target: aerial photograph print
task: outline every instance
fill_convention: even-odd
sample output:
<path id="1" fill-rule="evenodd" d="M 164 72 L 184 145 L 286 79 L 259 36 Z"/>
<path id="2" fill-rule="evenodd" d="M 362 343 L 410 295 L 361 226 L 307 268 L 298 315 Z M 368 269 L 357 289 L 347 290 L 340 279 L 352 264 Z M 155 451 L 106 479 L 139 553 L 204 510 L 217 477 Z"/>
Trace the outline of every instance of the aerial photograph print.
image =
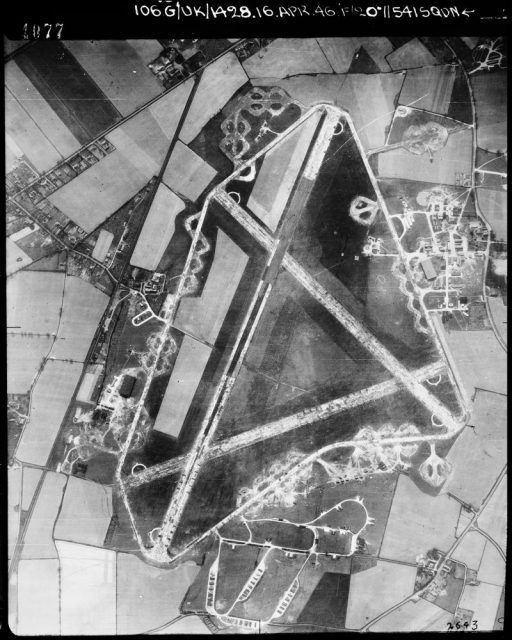
<path id="1" fill-rule="evenodd" d="M 507 44 L 503 19 L 464 23 L 461 4 L 451 3 L 452 36 L 422 27 L 419 3 L 345 8 L 343 3 L 308 0 L 302 8 L 272 1 L 227 7 L 197 2 L 124 3 L 131 18 L 161 26 L 138 37 L 120 21 L 112 38 L 92 29 L 79 38 L 61 21 L 22 20 L 16 37 L 4 35 L 7 379 L 5 581 L 3 630 L 17 636 L 172 635 L 377 632 L 504 632 L 507 519 Z M 320 8 L 331 35 L 286 34 L 284 21 L 301 23 Z M 186 18 L 194 4 L 218 29 L 187 34 Z M 225 14 L 231 10 L 257 34 L 232 29 Z M 346 11 L 365 28 L 335 32 Z M 392 26 L 414 8 L 407 34 L 397 35 Z M 377 12 L 389 21 L 372 30 L 366 27 Z M 424 5 L 425 21 L 442 9 Z"/>

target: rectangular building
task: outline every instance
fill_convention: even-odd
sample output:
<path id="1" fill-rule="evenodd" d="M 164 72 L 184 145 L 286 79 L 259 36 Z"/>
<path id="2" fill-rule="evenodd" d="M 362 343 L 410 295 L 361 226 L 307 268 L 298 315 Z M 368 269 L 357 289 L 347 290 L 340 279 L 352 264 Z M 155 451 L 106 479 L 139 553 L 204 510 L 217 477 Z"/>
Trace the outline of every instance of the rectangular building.
<path id="1" fill-rule="evenodd" d="M 185 208 L 185 203 L 163 183 L 158 186 L 157 191 L 148 213 L 130 261 L 131 265 L 150 271 L 155 271 L 174 232 L 176 216 Z"/>
<path id="2" fill-rule="evenodd" d="M 422 268 L 426 279 L 430 281 L 430 280 L 434 280 L 437 276 L 437 272 L 431 259 L 428 258 L 419 263 Z"/>
<path id="3" fill-rule="evenodd" d="M 101 229 L 93 250 L 92 255 L 93 258 L 100 262 L 104 261 L 111 246 L 113 241 L 114 237 L 113 233 L 108 231 L 104 229 Z"/>

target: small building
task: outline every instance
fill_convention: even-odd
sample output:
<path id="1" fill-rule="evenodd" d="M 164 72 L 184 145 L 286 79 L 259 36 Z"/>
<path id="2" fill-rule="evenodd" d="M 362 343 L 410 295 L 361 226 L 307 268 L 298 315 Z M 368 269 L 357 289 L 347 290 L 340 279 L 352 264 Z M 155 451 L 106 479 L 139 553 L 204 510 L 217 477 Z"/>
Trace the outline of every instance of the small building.
<path id="1" fill-rule="evenodd" d="M 96 242 L 91 256 L 99 262 L 103 262 L 104 261 L 111 246 L 114 238 L 114 234 L 104 229 L 101 229 L 98 238 Z"/>
<path id="2" fill-rule="evenodd" d="M 137 378 L 133 376 L 129 375 L 124 375 L 119 391 L 119 395 L 124 398 L 129 398 L 132 394 Z"/>
<path id="3" fill-rule="evenodd" d="M 433 263 L 431 259 L 428 258 L 419 263 L 422 268 L 426 279 L 430 281 L 435 279 L 437 276 L 437 272 Z"/>

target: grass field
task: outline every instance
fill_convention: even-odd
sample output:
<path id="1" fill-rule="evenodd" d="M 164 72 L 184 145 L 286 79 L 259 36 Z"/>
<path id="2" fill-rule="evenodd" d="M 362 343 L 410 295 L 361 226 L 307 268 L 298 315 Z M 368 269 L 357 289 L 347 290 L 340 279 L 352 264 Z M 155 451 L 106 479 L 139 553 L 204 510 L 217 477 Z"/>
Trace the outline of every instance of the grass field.
<path id="1" fill-rule="evenodd" d="M 169 189 L 166 185 L 161 183 L 158 187 L 130 260 L 130 264 L 153 272 L 157 267 L 174 232 L 176 216 L 182 211 L 185 205 L 182 200 Z"/>
<path id="2" fill-rule="evenodd" d="M 60 567 L 58 559 L 36 559 L 32 560 L 21 560 L 18 565 L 17 580 L 17 595 L 18 622 L 17 629 L 10 629 L 21 636 L 45 635 L 50 636 L 60 635 L 61 631 L 60 620 L 60 589 L 59 577 Z M 10 607 L 13 596 L 12 591 L 9 595 Z"/>
<path id="3" fill-rule="evenodd" d="M 192 563 L 186 562 L 171 570 L 167 570 L 148 565 L 139 558 L 130 554 L 118 553 L 117 558 L 117 634 L 124 635 L 143 633 L 160 626 L 166 622 L 179 615 L 181 603 L 189 587 L 196 577 L 199 571 L 199 567 Z"/>
<path id="4" fill-rule="evenodd" d="M 465 536 L 453 553 L 452 558 L 457 561 L 465 563 L 469 569 L 477 570 L 481 563 L 486 541 L 484 537 L 479 533 L 475 531 L 470 531 Z"/>
<path id="5" fill-rule="evenodd" d="M 278 38 L 242 63 L 249 78 L 262 78 L 266 77 L 279 78 L 296 75 L 300 73 L 305 74 L 332 73 L 332 68 L 315 38 Z"/>
<path id="6" fill-rule="evenodd" d="M 456 73 L 456 67 L 449 65 L 439 65 L 416 68 L 408 70 L 400 93 L 399 104 L 406 106 L 413 103 L 415 108 L 422 109 L 436 113 L 446 115 L 449 109 L 453 86 L 455 81 Z M 426 93 L 425 88 L 427 86 L 434 89 Z"/>
<path id="7" fill-rule="evenodd" d="M 438 631 L 447 631 L 448 627 L 448 622 L 453 622 L 453 614 L 446 611 L 434 604 L 420 598 L 417 602 L 410 601 L 400 607 L 381 620 L 369 629 L 373 632 L 393 632 L 402 631 L 406 632 L 419 631 L 435 632 Z"/>
<path id="8" fill-rule="evenodd" d="M 456 185 L 456 175 L 460 173 L 470 174 L 472 170 L 471 162 L 472 154 L 472 134 L 471 130 L 466 129 L 452 134 L 448 138 L 446 145 L 438 151 L 434 152 L 433 161 L 431 163 L 428 154 L 415 155 L 402 148 L 395 149 L 379 154 L 378 161 L 378 176 L 388 178 L 401 178 L 407 180 L 416 180 L 420 177 L 427 182 Z"/>
<path id="9" fill-rule="evenodd" d="M 282 550 L 272 549 L 266 558 L 265 563 L 266 567 L 265 572 L 247 600 L 242 603 L 237 603 L 231 615 L 254 619 L 265 620 L 269 618 L 277 607 L 281 598 L 292 582 L 305 560 L 305 556 L 300 555 L 294 558 L 287 558 Z"/>
<path id="10" fill-rule="evenodd" d="M 54 537 L 57 539 L 102 547 L 112 516 L 112 487 L 104 487 L 99 484 L 84 480 L 71 476 L 67 485 L 58 519 L 54 531 Z"/>
<path id="11" fill-rule="evenodd" d="M 264 157 L 263 162 L 254 183 L 247 205 L 248 209 L 254 213 L 274 233 L 280 221 L 298 176 L 320 118 L 320 113 L 316 112 L 301 125 L 285 138 Z"/>
<path id="12" fill-rule="evenodd" d="M 318 38 L 317 41 L 329 62 L 334 72 L 338 74 L 343 74 L 347 72 L 351 66 L 355 53 L 362 46 L 370 58 L 380 71 L 389 71 L 390 67 L 385 58 L 393 49 L 391 42 L 385 37 L 373 37 L 368 37 Z"/>
<path id="13" fill-rule="evenodd" d="M 106 156 L 101 160 L 49 196 L 48 200 L 71 218 L 74 222 L 82 227 L 87 233 L 91 232 L 143 188 L 147 182 L 147 178 L 131 160 L 120 152 L 116 150 Z"/>
<path id="14" fill-rule="evenodd" d="M 45 366 L 33 391 L 30 419 L 24 430 L 16 451 L 16 457 L 23 462 L 44 466 L 47 462 L 62 421 L 81 374 L 82 367 L 81 363 L 70 363 L 59 361 L 48 361 Z"/>
<path id="15" fill-rule="evenodd" d="M 234 603 L 249 578 L 266 551 L 255 546 L 249 545 L 232 547 L 229 543 L 221 543 L 216 593 L 215 608 L 220 613 L 226 613 Z"/>
<path id="16" fill-rule="evenodd" d="M 63 42 L 56 40 L 40 40 L 16 56 L 16 63 L 28 77 L 42 96 L 79 142 L 85 144 L 121 118 L 120 113 L 108 99 L 95 82 L 85 71 Z M 81 41 L 87 47 L 88 41 Z"/>
<path id="17" fill-rule="evenodd" d="M 379 74 L 349 74 L 343 83 L 337 101 L 338 105 L 348 111 L 353 120 L 355 128 L 363 146 L 366 150 L 375 149 L 385 144 L 386 132 L 391 122 L 395 103 L 403 81 L 403 76 L 398 73 L 383 73 Z"/>
<path id="18" fill-rule="evenodd" d="M 252 541 L 264 544 L 266 539 L 270 539 L 274 545 L 281 547 L 303 550 L 309 549 L 314 543 L 314 534 L 310 529 L 302 528 L 298 526 L 284 522 L 260 521 L 248 521 L 248 525 L 252 533 Z"/>
<path id="19" fill-rule="evenodd" d="M 185 335 L 168 384 L 155 422 L 154 429 L 176 438 L 180 435 L 181 429 L 212 351 L 211 348 Z"/>
<path id="20" fill-rule="evenodd" d="M 28 510 L 34 495 L 38 483 L 42 474 L 42 470 L 30 467 L 23 467 L 23 474 L 22 497 L 20 506 L 21 510 Z"/>
<path id="21" fill-rule="evenodd" d="M 506 521 L 507 489 L 507 476 L 504 476 L 499 486 L 489 502 L 483 514 L 479 519 L 479 526 L 490 535 L 499 545 L 505 551 L 506 547 L 507 527 Z"/>
<path id="22" fill-rule="evenodd" d="M 43 336 L 26 336 L 13 333 L 8 333 L 7 338 L 7 389 L 8 393 L 26 393 L 29 389 L 44 359 L 50 351 L 53 340 L 51 337 Z"/>
<path id="23" fill-rule="evenodd" d="M 416 67 L 421 67 L 435 65 L 437 61 L 434 57 L 418 38 L 413 38 L 386 56 L 386 60 L 393 70 L 408 69 Z"/>
<path id="24" fill-rule="evenodd" d="M 10 238 L 6 238 L 6 275 L 9 276 L 32 263 L 33 259 L 27 254 L 14 242 Z"/>
<path id="25" fill-rule="evenodd" d="M 89 635 L 111 635 L 116 633 L 116 553 L 109 550 L 57 540 L 56 544 L 60 561 L 60 600 L 61 634 L 66 635 L 79 635 L 86 630 Z"/>
<path id="26" fill-rule="evenodd" d="M 193 202 L 197 201 L 200 196 L 216 175 L 216 170 L 208 164 L 199 156 L 188 147 L 178 140 L 171 155 L 163 176 L 163 181 L 174 191 L 182 195 Z"/>
<path id="27" fill-rule="evenodd" d="M 6 85 L 12 94 L 20 103 L 27 114 L 27 118 L 31 118 L 44 135 L 63 157 L 69 156 L 80 148 L 81 144 L 42 96 L 30 80 L 14 61 L 9 61 L 5 68 Z"/>
<path id="28" fill-rule="evenodd" d="M 20 518 L 22 507 L 22 499 L 23 471 L 21 467 L 16 468 L 10 467 L 7 472 L 7 476 L 8 482 L 7 487 L 7 530 L 8 558 L 11 558 L 17 542 L 20 525 Z"/>
<path id="29" fill-rule="evenodd" d="M 478 570 L 478 579 L 483 582 L 495 585 L 501 587 L 505 586 L 506 574 L 506 565 L 505 561 L 491 542 L 486 541 L 485 547 L 480 566 Z"/>
<path id="30" fill-rule="evenodd" d="M 495 234 L 496 240 L 505 240 L 507 236 L 507 193 L 504 189 L 500 191 L 492 189 L 479 189 L 477 195 L 478 201 L 483 215 L 491 227 Z"/>
<path id="31" fill-rule="evenodd" d="M 382 557 L 414 563 L 416 556 L 433 548 L 446 552 L 454 540 L 455 528 L 458 520 L 460 507 L 459 503 L 447 495 L 433 497 L 421 492 L 407 475 L 400 475 L 397 485 L 380 553 Z"/>
<path id="32" fill-rule="evenodd" d="M 10 91 L 6 88 L 5 97 L 5 118 L 6 134 L 10 136 L 16 143 L 19 148 L 38 172 L 42 173 L 49 170 L 60 161 L 62 157 L 44 134 L 40 130 L 34 121 L 28 117 L 26 113 Z"/>
<path id="33" fill-rule="evenodd" d="M 57 340 L 51 354 L 55 359 L 70 359 L 83 362 L 89 349 L 91 341 L 98 326 L 100 320 L 108 304 L 108 297 L 92 285 L 77 277 L 67 276 L 65 284 L 62 312 Z"/>
<path id="34" fill-rule="evenodd" d="M 498 474 L 506 462 L 506 441 L 507 437 L 506 424 L 506 397 L 501 395 L 479 390 L 476 395 L 472 414 L 469 421 L 469 425 L 462 432 L 446 457 L 453 466 L 453 471 L 447 486 L 450 492 L 466 503 L 478 508 L 493 485 Z M 474 468 L 478 468 L 478 476 L 474 472 Z"/>
<path id="35" fill-rule="evenodd" d="M 356 574 L 351 577 L 346 620 L 346 628 L 351 629 L 359 629 L 371 620 L 413 593 L 417 567 L 379 561 L 376 566 Z"/>
<path id="36" fill-rule="evenodd" d="M 64 285 L 64 274 L 47 272 L 21 272 L 14 275 L 7 280 L 7 325 L 9 333 L 17 333 L 46 335 L 56 332 L 58 326 Z"/>
<path id="37" fill-rule="evenodd" d="M 466 586 L 460 600 L 459 607 L 473 611 L 473 620 L 477 620 L 478 631 L 489 631 L 493 630 L 495 620 L 501 596 L 501 587 L 494 585 L 481 582 L 478 586 Z"/>
<path id="38" fill-rule="evenodd" d="M 219 229 L 217 233 L 214 259 L 200 297 L 196 298 L 185 298 L 181 300 L 175 320 L 174 326 L 178 329 L 212 345 L 216 340 L 243 274 L 248 261 L 249 257 L 232 239 Z"/>
<path id="39" fill-rule="evenodd" d="M 30 559 L 57 558 L 57 552 L 53 537 L 53 528 L 59 512 L 67 477 L 53 472 L 48 472 L 45 477 L 27 528 L 24 540 L 24 544 L 21 554 L 22 559 Z"/>
<path id="40" fill-rule="evenodd" d="M 351 579 L 350 575 L 326 572 L 328 573 L 324 573 L 297 620 L 301 624 L 310 623 L 331 628 L 343 629 L 345 624 Z"/>
<path id="41" fill-rule="evenodd" d="M 126 41 L 120 40 L 76 40 L 64 42 L 65 47 L 69 50 L 114 106 L 125 117 L 137 108 L 162 92 L 163 88 L 147 66 L 147 54 L 140 55 L 140 47 L 135 48 Z"/>
<path id="42" fill-rule="evenodd" d="M 507 125 L 506 107 L 507 103 L 507 71 L 505 69 L 489 74 L 484 72 L 470 76 L 474 95 L 477 119 L 476 137 L 479 147 L 488 151 L 495 152 L 506 147 Z"/>
<path id="43" fill-rule="evenodd" d="M 507 393 L 507 381 L 506 354 L 491 330 L 461 331 L 447 331 L 443 329 L 444 337 L 459 371 L 462 384 L 468 396 L 473 397 L 476 388 L 503 394 Z"/>
<path id="44" fill-rule="evenodd" d="M 219 112 L 238 89 L 247 82 L 247 76 L 234 53 L 229 52 L 203 70 L 200 82 L 184 121 L 180 134 L 180 138 L 185 144 L 189 144 L 199 133 L 209 120 Z"/>

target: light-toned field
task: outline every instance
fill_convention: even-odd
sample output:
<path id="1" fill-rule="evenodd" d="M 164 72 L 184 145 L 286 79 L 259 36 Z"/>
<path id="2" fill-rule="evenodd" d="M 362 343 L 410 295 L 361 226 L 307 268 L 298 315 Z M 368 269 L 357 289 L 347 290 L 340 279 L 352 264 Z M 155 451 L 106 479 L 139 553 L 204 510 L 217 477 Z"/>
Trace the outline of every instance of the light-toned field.
<path id="1" fill-rule="evenodd" d="M 65 277 L 63 273 L 49 272 L 26 271 L 15 274 L 7 280 L 7 325 L 9 333 L 16 333 L 51 334 L 57 331 Z"/>
<path id="2" fill-rule="evenodd" d="M 151 271 L 156 269 L 174 233 L 176 216 L 185 208 L 185 203 L 162 182 L 158 187 L 157 192 L 148 213 L 131 258 L 130 264 Z"/>
<path id="3" fill-rule="evenodd" d="M 482 582 L 476 586 L 471 586 L 467 585 L 464 590 L 459 603 L 460 608 L 467 609 L 474 612 L 473 619 L 478 621 L 478 631 L 492 631 L 501 596 L 502 587 Z"/>
<path id="4" fill-rule="evenodd" d="M 452 556 L 453 559 L 465 563 L 469 569 L 477 570 L 480 565 L 486 542 L 485 538 L 479 533 L 475 531 L 469 531 L 464 537 L 455 550 Z"/>
<path id="5" fill-rule="evenodd" d="M 52 535 L 55 522 L 57 518 L 63 495 L 64 488 L 67 480 L 67 476 L 53 472 L 47 472 L 44 479 L 24 537 L 24 544 L 21 554 L 22 559 L 30 559 L 57 558 L 57 552 Z"/>
<path id="6" fill-rule="evenodd" d="M 454 536 L 459 515 L 460 506 L 458 502 L 447 495 L 441 495 L 433 497 L 422 492 L 408 476 L 400 475 L 393 500 L 380 553 L 382 557 L 410 562 L 414 562 L 418 555 L 434 548 L 444 551 L 448 549 L 454 541 Z"/>
<path id="7" fill-rule="evenodd" d="M 452 474 L 447 483 L 446 488 L 454 495 L 466 503 L 478 508 L 490 490 L 506 461 L 506 444 L 507 434 L 506 427 L 507 406 L 506 397 L 502 395 L 478 390 L 469 424 L 463 431 L 447 455 L 446 460 L 453 465 Z"/>
<path id="8" fill-rule="evenodd" d="M 33 120 L 29 118 L 19 103 L 9 90 L 5 91 L 5 122 L 6 132 L 16 143 L 19 148 L 34 166 L 38 172 L 42 173 L 51 169 L 63 158 L 48 139 L 41 131 Z"/>
<path id="9" fill-rule="evenodd" d="M 44 359 L 50 351 L 51 346 L 53 342 L 53 338 L 45 336 L 23 336 L 18 334 L 8 333 L 7 338 L 7 389 L 8 393 L 25 393 L 29 390 Z"/>
<path id="10" fill-rule="evenodd" d="M 279 79 L 271 78 L 256 78 L 251 81 L 255 87 L 262 86 L 273 86 L 277 84 L 285 90 L 291 97 L 307 107 L 322 102 L 337 104 L 341 88 L 347 77 L 343 75 L 337 75 L 332 74 L 306 75 L 299 75 L 288 78 Z"/>
<path id="11" fill-rule="evenodd" d="M 402 631 L 406 632 L 421 631 L 435 632 L 436 631 L 446 631 L 448 627 L 448 622 L 453 622 L 453 614 L 448 612 L 434 604 L 421 598 L 416 602 L 410 601 L 403 605 L 370 628 L 371 632 L 393 632 Z"/>
<path id="12" fill-rule="evenodd" d="M 175 327 L 197 338 L 213 345 L 219 333 L 248 261 L 248 255 L 220 229 L 218 229 L 214 258 L 200 298 L 185 298 L 181 300 L 175 320 Z"/>
<path id="13" fill-rule="evenodd" d="M 375 566 L 351 576 L 351 580 L 346 619 L 346 629 L 359 629 L 371 620 L 413 593 L 417 567 L 379 561 Z"/>
<path id="14" fill-rule="evenodd" d="M 6 240 L 6 275 L 9 276 L 33 262 L 32 258 L 25 253 L 19 246 L 8 237 Z"/>
<path id="15" fill-rule="evenodd" d="M 506 550 L 507 534 L 507 476 L 505 475 L 496 491 L 492 497 L 482 515 L 478 521 L 479 527 L 491 536 L 504 551 Z"/>
<path id="16" fill-rule="evenodd" d="M 275 147 L 265 155 L 264 159 L 255 181 L 247 206 L 259 219 L 273 231 L 277 228 L 291 193 L 297 179 L 303 162 L 312 141 L 313 135 L 320 119 L 320 113 L 316 112 Z"/>
<path id="17" fill-rule="evenodd" d="M 507 191 L 504 190 L 500 191 L 492 189 L 481 189 L 477 191 L 478 202 L 483 215 L 494 231 L 496 235 L 496 240 L 507 240 Z"/>
<path id="18" fill-rule="evenodd" d="M 61 631 L 62 635 L 114 635 L 116 631 L 116 553 L 109 550 L 61 541 L 56 541 L 61 566 L 60 579 Z"/>
<path id="19" fill-rule="evenodd" d="M 164 570 L 148 565 L 135 556 L 119 552 L 117 560 L 117 633 L 121 635 L 143 633 L 159 626 L 179 615 L 181 603 L 187 591 L 199 572 L 199 567 L 193 563 L 189 562 L 183 564 L 172 570 Z M 169 633 L 175 634 L 174 626 Z"/>
<path id="20" fill-rule="evenodd" d="M 138 192 L 148 181 L 146 177 L 129 158 L 119 151 L 115 150 L 52 194 L 48 198 L 51 202 L 85 230 L 90 233 L 98 226 Z"/>
<path id="21" fill-rule="evenodd" d="M 113 512 L 112 505 L 112 488 L 79 478 L 70 476 L 65 492 L 61 508 L 54 531 L 54 538 L 67 541 L 98 546 L 103 545 Z"/>
<path id="22" fill-rule="evenodd" d="M 489 310 L 499 335 L 506 345 L 507 343 L 508 334 L 507 330 L 508 308 L 503 302 L 503 299 L 500 297 L 488 297 L 487 299 L 489 306 Z"/>
<path id="23" fill-rule="evenodd" d="M 20 461 L 42 466 L 46 464 L 62 421 L 79 379 L 83 364 L 49 360 L 46 364 L 33 390 L 30 420 L 24 429 L 15 454 Z"/>
<path id="24" fill-rule="evenodd" d="M 71 359 L 75 361 L 84 361 L 96 329 L 108 303 L 109 297 L 89 283 L 76 276 L 67 276 L 65 284 L 63 310 L 57 339 L 50 356 L 60 359 Z"/>
<path id="25" fill-rule="evenodd" d="M 8 559 L 12 557 L 14 551 L 18 536 L 20 524 L 21 502 L 22 490 L 22 468 L 18 467 L 12 467 L 8 469 L 7 477 L 8 481 L 7 500 L 7 520 L 8 528 L 7 532 L 8 552 Z"/>
<path id="26" fill-rule="evenodd" d="M 342 37 L 334 38 L 330 37 L 318 38 L 317 40 L 321 48 L 335 73 L 346 73 L 349 69 L 356 51 L 362 46 L 378 67 L 380 71 L 390 71 L 391 69 L 385 57 L 393 51 L 393 47 L 390 41 L 384 37 L 370 36 L 372 37 Z"/>
<path id="27" fill-rule="evenodd" d="M 166 138 L 147 108 L 136 116 L 117 128 L 107 135 L 107 139 L 114 145 L 119 153 L 136 168 L 138 172 L 148 180 L 153 176 L 158 175 L 168 146 Z"/>
<path id="28" fill-rule="evenodd" d="M 182 426 L 212 351 L 211 347 L 185 335 L 177 358 L 153 428 L 176 438 L 180 435 Z"/>
<path id="29" fill-rule="evenodd" d="M 163 88 L 147 66 L 148 61 L 146 51 L 140 56 L 141 48 L 137 46 L 137 50 L 126 41 L 120 40 L 75 40 L 73 41 L 64 41 L 66 48 L 70 51 L 107 97 L 123 116 L 130 114 L 137 108 L 162 92 Z"/>
<path id="30" fill-rule="evenodd" d="M 506 353 L 498 342 L 492 330 L 478 330 L 476 331 L 445 331 L 445 338 L 460 372 L 462 384 L 471 398 L 477 388 L 497 393 L 507 394 L 507 364 Z"/>
<path id="31" fill-rule="evenodd" d="M 69 156 L 81 147 L 80 143 L 46 101 L 30 80 L 19 67 L 13 59 L 5 65 L 5 84 L 18 101 L 26 113 L 28 118 L 32 119 L 36 125 L 63 157 Z"/>
<path id="32" fill-rule="evenodd" d="M 435 58 L 418 38 L 414 38 L 386 56 L 387 61 L 392 69 L 407 69 L 424 66 L 435 65 L 437 62 Z"/>
<path id="33" fill-rule="evenodd" d="M 407 106 L 413 103 L 415 108 L 429 111 L 445 115 L 448 111 L 454 83 L 456 75 L 456 67 L 451 65 L 437 65 L 411 69 L 407 71 L 400 95 L 399 104 Z"/>
<path id="34" fill-rule="evenodd" d="M 147 39 L 135 40 L 127 39 L 126 41 L 129 46 L 136 51 L 137 54 L 142 60 L 146 64 L 150 63 L 153 60 L 160 54 L 163 48 L 160 42 L 154 39 Z"/>
<path id="35" fill-rule="evenodd" d="M 169 188 L 194 202 L 198 199 L 201 194 L 216 175 L 216 170 L 208 164 L 188 147 L 178 140 L 167 165 L 162 179 Z"/>
<path id="36" fill-rule="evenodd" d="M 275 78 L 281 78 L 298 74 L 332 73 L 332 68 L 315 38 L 279 38 L 247 59 L 242 64 L 249 78 L 258 78 L 262 77 Z"/>
<path id="37" fill-rule="evenodd" d="M 215 62 L 204 69 L 200 82 L 191 104 L 180 133 L 180 139 L 187 144 L 192 141 L 211 118 L 219 112 L 237 90 L 248 81 L 242 67 L 234 53 L 228 52 Z"/>
<path id="38" fill-rule="evenodd" d="M 507 70 L 503 69 L 492 73 L 478 73 L 470 76 L 474 95 L 477 119 L 476 137 L 479 147 L 492 152 L 506 149 L 507 131 Z"/>
<path id="39" fill-rule="evenodd" d="M 160 98 L 148 108 L 149 110 L 170 142 L 175 132 L 190 93 L 194 85 L 194 79 L 190 78 L 171 91 Z"/>
<path id="40" fill-rule="evenodd" d="M 389 151 L 380 153 L 378 159 L 378 173 L 379 177 L 419 180 L 439 184 L 456 185 L 456 173 L 472 174 L 472 133 L 470 129 L 465 129 L 450 135 L 445 146 L 433 154 L 433 162 L 431 163 L 428 154 L 418 155 L 413 154 L 402 148 L 393 149 Z"/>
<path id="41" fill-rule="evenodd" d="M 114 238 L 114 234 L 106 229 L 102 228 L 99 234 L 97 239 L 92 253 L 92 257 L 100 262 L 103 262 L 111 246 L 112 242 Z"/>
<path id="42" fill-rule="evenodd" d="M 385 74 L 349 74 L 341 89 L 338 100 L 340 106 L 348 111 L 353 119 L 355 128 L 363 146 L 367 150 L 385 145 L 386 129 L 390 124 L 393 116 L 395 101 L 403 82 L 403 76 L 399 73 L 389 73 Z"/>
<path id="43" fill-rule="evenodd" d="M 18 566 L 17 589 L 18 623 L 16 633 L 22 636 L 57 636 L 61 634 L 59 603 L 59 559 L 36 559 L 34 560 L 21 560 Z"/>
<path id="44" fill-rule="evenodd" d="M 501 587 L 505 586 L 506 568 L 505 561 L 496 548 L 491 542 L 486 541 L 485 549 L 478 572 L 478 579 L 482 582 L 489 583 Z"/>
<path id="45" fill-rule="evenodd" d="M 34 495 L 38 483 L 42 474 L 42 470 L 40 469 L 29 467 L 23 467 L 23 475 L 22 496 L 21 509 L 28 510 Z"/>

